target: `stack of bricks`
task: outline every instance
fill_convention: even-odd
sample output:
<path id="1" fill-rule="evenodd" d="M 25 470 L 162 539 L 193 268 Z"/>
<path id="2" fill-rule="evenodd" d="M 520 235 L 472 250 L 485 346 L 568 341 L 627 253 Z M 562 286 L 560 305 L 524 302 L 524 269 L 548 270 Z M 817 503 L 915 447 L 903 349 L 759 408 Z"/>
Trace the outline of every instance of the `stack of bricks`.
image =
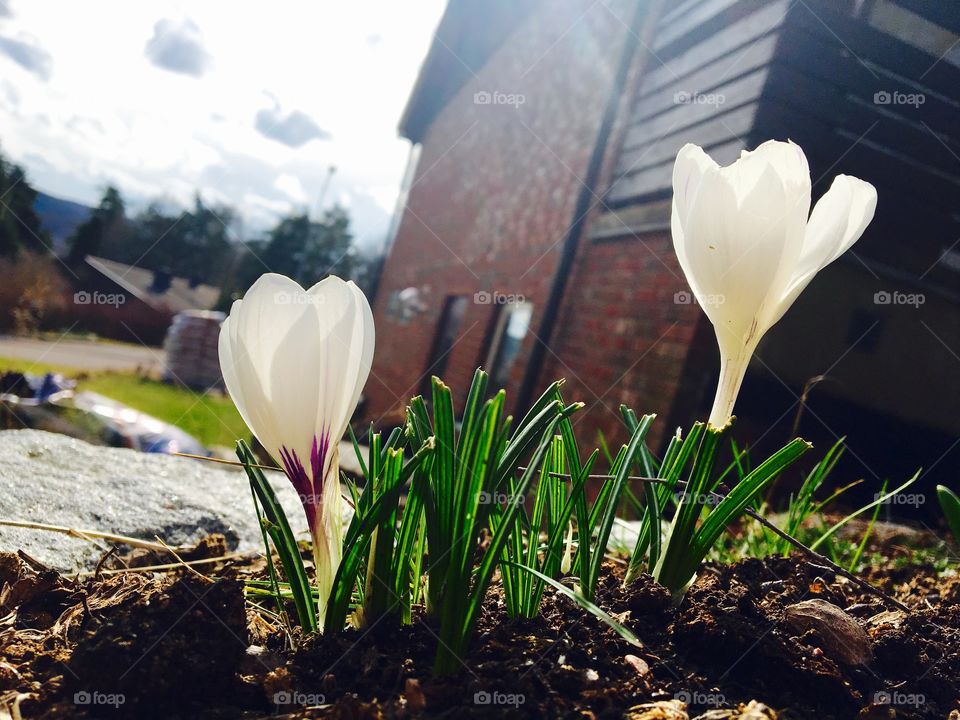
<path id="1" fill-rule="evenodd" d="M 195 389 L 204 390 L 224 387 L 218 357 L 218 340 L 220 327 L 225 318 L 224 313 L 211 311 L 189 310 L 176 315 L 167 333 L 164 343 L 167 359 L 163 378 L 170 382 Z"/>

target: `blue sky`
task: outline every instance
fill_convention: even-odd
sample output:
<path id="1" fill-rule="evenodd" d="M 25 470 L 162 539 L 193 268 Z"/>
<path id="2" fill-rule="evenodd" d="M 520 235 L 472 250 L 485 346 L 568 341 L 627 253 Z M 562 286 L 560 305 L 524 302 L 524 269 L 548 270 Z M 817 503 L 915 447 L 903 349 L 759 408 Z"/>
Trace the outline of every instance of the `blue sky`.
<path id="1" fill-rule="evenodd" d="M 409 145 L 397 136 L 397 123 L 443 8 L 445 0 L 370 0 L 254 3 L 205 0 L 191 3 L 145 0 L 102 0 L 96 3 L 69 3 L 50 0 L 0 0 L 0 146 L 5 154 L 26 166 L 33 185 L 51 194 L 93 204 L 108 181 L 117 185 L 135 208 L 156 197 L 185 205 L 199 188 L 205 200 L 232 204 L 243 216 L 242 234 L 250 235 L 272 223 L 278 215 L 295 208 L 315 208 L 330 165 L 337 167 L 325 203 L 338 201 L 351 208 L 358 240 L 375 243 L 384 234 L 394 207 Z"/>

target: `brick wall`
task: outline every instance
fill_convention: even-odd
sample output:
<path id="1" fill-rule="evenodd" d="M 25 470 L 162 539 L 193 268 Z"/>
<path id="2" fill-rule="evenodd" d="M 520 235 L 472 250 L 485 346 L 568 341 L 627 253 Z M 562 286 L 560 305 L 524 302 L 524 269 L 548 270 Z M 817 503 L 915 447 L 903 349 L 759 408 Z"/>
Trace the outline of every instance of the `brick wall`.
<path id="1" fill-rule="evenodd" d="M 599 242 L 584 240 L 566 293 L 553 352 L 544 368 L 544 378 L 566 377 L 565 398 L 585 402 L 587 407 L 576 418 L 577 433 L 584 443 L 595 443 L 599 430 L 611 444 L 626 440 L 618 410 L 622 402 L 640 414 L 656 411 L 658 419 L 651 432 L 652 447 L 657 445 L 680 422 L 687 426 L 691 413 L 700 409 L 711 368 L 716 364 L 709 323 L 695 304 L 685 304 L 687 285 L 674 253 L 669 230 L 651 234 Z"/>
<path id="2" fill-rule="evenodd" d="M 604 3 L 581 0 L 539 5 L 497 51 L 436 117 L 427 133 L 393 247 L 386 264 L 375 304 L 378 349 L 367 389 L 366 419 L 388 423 L 398 420 L 409 397 L 419 390 L 446 297 L 462 293 L 471 299 L 443 377 L 463 397 L 472 371 L 487 358 L 485 344 L 496 307 L 471 301 L 477 292 L 521 295 L 534 304 L 533 329 L 537 328 L 576 200 L 613 82 L 634 3 L 629 1 Z M 406 320 L 395 311 L 398 292 L 416 287 L 424 304 Z M 513 367 L 508 392 L 517 392 L 533 339 L 529 334 Z M 475 92 L 522 96 L 523 102 L 476 104 Z"/>

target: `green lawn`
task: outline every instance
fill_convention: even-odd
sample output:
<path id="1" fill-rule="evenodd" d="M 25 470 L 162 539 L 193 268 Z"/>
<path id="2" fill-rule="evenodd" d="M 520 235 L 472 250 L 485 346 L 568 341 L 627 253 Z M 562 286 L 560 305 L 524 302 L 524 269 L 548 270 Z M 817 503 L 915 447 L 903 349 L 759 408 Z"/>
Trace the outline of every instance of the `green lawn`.
<path id="1" fill-rule="evenodd" d="M 205 445 L 220 445 L 232 447 L 238 437 L 248 438 L 250 434 L 235 407 L 227 396 L 212 393 L 205 395 L 157 381 L 143 378 L 132 373 L 111 371 L 99 372 L 86 372 L 73 368 L 10 358 L 0 357 L 0 371 L 28 371 L 32 373 L 59 372 L 69 377 L 79 377 L 78 389 L 96 392 L 179 427 L 192 435 Z"/>

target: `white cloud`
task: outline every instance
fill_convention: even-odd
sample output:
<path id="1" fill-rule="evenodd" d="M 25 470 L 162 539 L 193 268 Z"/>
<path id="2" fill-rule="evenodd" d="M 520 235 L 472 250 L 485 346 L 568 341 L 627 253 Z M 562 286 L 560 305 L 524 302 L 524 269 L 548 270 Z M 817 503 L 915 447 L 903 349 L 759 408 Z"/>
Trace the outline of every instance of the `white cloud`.
<path id="1" fill-rule="evenodd" d="M 255 126 L 258 132 L 269 139 L 275 140 L 293 148 L 297 148 L 314 139 L 329 139 L 330 135 L 325 131 L 311 118 L 301 111 L 296 110 L 284 115 L 278 105 L 272 109 L 263 109 L 257 112 L 255 120 Z"/>
<path id="2" fill-rule="evenodd" d="M 190 33 L 208 59 L 200 77 L 158 69 L 144 53 L 162 21 L 183 16 L 178 6 L 163 0 L 103 0 L 97 9 L 110 23 L 92 23 L 85 4 L 32 0 L 17 5 L 15 17 L 3 21 L 4 35 L 31 38 L 50 55 L 53 71 L 45 83 L 36 75 L 4 70 L 11 61 L 0 56 L 0 147 L 15 159 L 24 161 L 35 185 L 47 192 L 93 204 L 106 181 L 116 182 L 134 205 L 160 196 L 188 204 L 197 189 L 210 198 L 226 198 L 243 216 L 245 230 L 254 235 L 286 211 L 315 202 L 325 187 L 329 165 L 337 168 L 326 194 L 326 206 L 343 197 L 350 203 L 357 239 L 372 241 L 383 238 L 405 166 L 409 143 L 398 138 L 396 127 L 445 1 L 358 0 L 350 3 L 307 3 L 279 0 L 267 6 L 250 3 L 196 3 L 189 6 Z M 270 139 L 257 130 L 257 115 L 272 106 L 281 121 L 304 117 L 300 136 L 328 132 L 329 139 L 298 144 Z M 300 182 L 302 200 L 291 194 L 293 186 L 276 180 L 286 174 Z"/>
<path id="3" fill-rule="evenodd" d="M 0 36 L 0 53 L 21 67 L 44 81 L 49 80 L 52 68 L 52 60 L 51 55 L 34 41 L 27 38 L 16 38 Z"/>
<path id="4" fill-rule="evenodd" d="M 204 49 L 199 26 L 189 19 L 177 20 L 163 19 L 156 22 L 153 35 L 146 44 L 145 54 L 154 65 L 172 72 L 199 77 L 205 73 L 212 63 L 212 56 Z"/>

